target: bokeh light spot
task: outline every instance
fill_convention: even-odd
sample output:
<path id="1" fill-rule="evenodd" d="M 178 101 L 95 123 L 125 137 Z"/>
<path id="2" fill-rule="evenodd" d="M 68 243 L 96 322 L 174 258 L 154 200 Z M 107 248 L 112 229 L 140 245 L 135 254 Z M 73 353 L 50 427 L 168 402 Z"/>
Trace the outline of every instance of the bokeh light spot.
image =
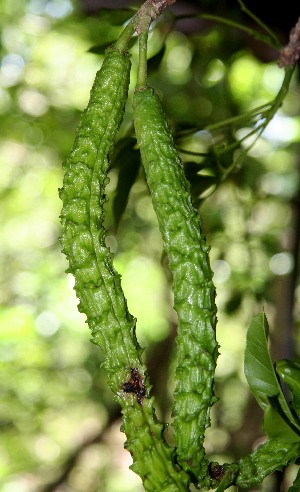
<path id="1" fill-rule="evenodd" d="M 269 266 L 271 271 L 276 275 L 285 275 L 291 272 L 293 268 L 294 264 L 292 255 L 288 252 L 282 252 L 272 256 L 269 262 Z"/>
<path id="2" fill-rule="evenodd" d="M 35 322 L 36 326 L 36 329 L 38 333 L 45 337 L 49 337 L 55 334 L 59 328 L 60 327 L 60 323 L 58 319 L 54 313 L 48 311 L 44 311 L 38 315 Z"/>

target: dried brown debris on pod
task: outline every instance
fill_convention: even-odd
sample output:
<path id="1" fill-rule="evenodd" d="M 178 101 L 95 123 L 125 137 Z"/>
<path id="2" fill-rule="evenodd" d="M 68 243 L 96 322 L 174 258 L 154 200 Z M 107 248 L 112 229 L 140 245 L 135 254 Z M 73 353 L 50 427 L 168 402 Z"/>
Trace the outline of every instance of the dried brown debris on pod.
<path id="1" fill-rule="evenodd" d="M 224 467 L 223 467 L 217 463 L 210 463 L 209 469 L 209 473 L 212 478 L 217 481 L 221 481 L 225 474 L 225 470 Z"/>
<path id="2" fill-rule="evenodd" d="M 130 370 L 131 372 L 130 379 L 123 384 L 123 391 L 126 393 L 131 393 L 136 395 L 137 401 L 141 406 L 143 401 L 144 396 L 145 398 L 146 390 L 143 377 L 140 374 L 138 369 L 136 368 L 131 368 Z"/>

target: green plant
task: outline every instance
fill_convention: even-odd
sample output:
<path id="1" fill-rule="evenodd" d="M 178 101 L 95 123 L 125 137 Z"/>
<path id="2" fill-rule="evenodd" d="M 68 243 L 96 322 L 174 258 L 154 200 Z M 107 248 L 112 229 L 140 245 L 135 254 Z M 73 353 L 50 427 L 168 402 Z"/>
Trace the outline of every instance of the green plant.
<path id="1" fill-rule="evenodd" d="M 215 292 L 209 260 L 209 250 L 200 227 L 198 214 L 192 203 L 190 188 L 169 127 L 157 95 L 147 85 L 147 35 L 150 24 L 171 1 L 148 0 L 133 18 L 114 45 L 108 50 L 93 87 L 89 104 L 82 117 L 73 148 L 64 164 L 65 178 L 60 194 L 63 201 L 62 217 L 62 246 L 70 264 L 70 271 L 75 277 L 75 288 L 80 301 L 79 309 L 86 314 L 94 342 L 103 350 L 108 381 L 117 401 L 122 407 L 123 429 L 127 437 L 126 447 L 133 457 L 132 469 L 141 476 L 145 489 L 151 491 L 169 491 L 188 490 L 190 481 L 198 487 L 216 487 L 219 492 L 234 484 L 244 487 L 260 482 L 268 473 L 298 459 L 300 450 L 299 391 L 297 380 L 299 368 L 282 361 L 277 364 L 277 372 L 290 387 L 293 395 L 293 406 L 284 397 L 270 358 L 267 345 L 267 323 L 264 314 L 258 314 L 249 327 L 245 360 L 245 371 L 249 386 L 265 413 L 264 428 L 269 440 L 250 455 L 232 464 L 209 463 L 203 445 L 205 430 L 210 424 L 210 408 L 216 400 L 213 388 L 218 347 L 215 336 L 216 320 Z M 174 305 L 178 318 L 176 386 L 174 396 L 174 448 L 168 445 L 163 436 L 164 426 L 155 416 L 150 384 L 135 333 L 135 319 L 128 311 L 119 276 L 113 267 L 111 254 L 105 242 L 106 231 L 103 226 L 103 207 L 107 182 L 108 162 L 122 118 L 128 90 L 130 66 L 127 44 L 135 31 L 139 36 L 140 57 L 137 84 L 133 103 L 136 134 L 146 175 L 173 279 Z M 287 92 L 293 68 L 288 68 L 283 88 L 275 102 L 247 115 L 250 119 L 265 116 L 265 121 L 252 132 L 261 131 L 275 113 Z M 235 160 L 223 173 L 223 180 L 236 164 Z"/>
<path id="2" fill-rule="evenodd" d="M 173 465 L 171 458 L 172 451 L 161 437 L 164 426 L 155 418 L 149 384 L 147 380 L 146 370 L 141 358 L 141 350 L 135 336 L 135 320 L 128 310 L 121 286 L 120 277 L 114 269 L 110 252 L 105 243 L 106 232 L 103 226 L 103 205 L 105 201 L 105 187 L 107 183 L 108 158 L 123 116 L 129 82 L 130 62 L 128 53 L 124 49 L 139 21 L 138 15 L 115 44 L 106 53 L 103 64 L 96 77 L 88 107 L 83 114 L 72 150 L 64 164 L 65 177 L 60 195 L 64 205 L 61 213 L 62 229 L 61 239 L 63 250 L 69 261 L 70 267 L 69 271 L 74 274 L 76 294 L 80 300 L 79 310 L 86 314 L 88 323 L 92 333 L 94 343 L 100 346 L 105 355 L 105 366 L 108 376 L 108 381 L 117 401 L 122 405 L 123 425 L 127 438 L 126 446 L 134 458 L 133 468 L 143 479 L 146 490 L 185 490 L 187 481 L 185 474 L 179 473 Z"/>
<path id="3" fill-rule="evenodd" d="M 282 380 L 288 387 L 290 391 L 292 396 L 292 400 L 291 405 L 294 412 L 299 420 L 300 416 L 300 399 L 299 401 L 300 389 L 299 387 L 300 383 L 300 365 L 296 362 L 291 361 L 287 360 L 281 360 L 276 363 L 276 371 L 279 375 Z"/>

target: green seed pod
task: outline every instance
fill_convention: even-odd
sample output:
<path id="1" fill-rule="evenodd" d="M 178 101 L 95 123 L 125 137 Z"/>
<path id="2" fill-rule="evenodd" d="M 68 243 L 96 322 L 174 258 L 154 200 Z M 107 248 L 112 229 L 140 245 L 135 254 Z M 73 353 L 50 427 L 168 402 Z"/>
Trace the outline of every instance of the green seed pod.
<path id="1" fill-rule="evenodd" d="M 185 177 L 182 163 L 178 155 L 168 123 L 159 99 L 152 88 L 138 88 L 134 95 L 134 119 L 136 134 L 148 183 L 169 263 L 169 267 L 173 277 L 174 307 L 178 316 L 178 335 L 177 340 L 178 366 L 176 372 L 176 385 L 174 397 L 173 424 L 179 464 L 187 471 L 196 476 L 203 486 L 207 475 L 207 465 L 203 443 L 205 429 L 210 425 L 210 408 L 216 400 L 213 391 L 214 374 L 218 349 L 215 337 L 216 316 L 215 293 L 209 259 L 209 248 L 200 229 L 199 218 L 191 200 L 189 185 Z"/>
<path id="2" fill-rule="evenodd" d="M 101 68 L 98 72 L 91 93 L 89 103 L 81 118 L 72 150 L 63 165 L 64 181 L 60 196 L 63 201 L 63 208 L 61 214 L 62 230 L 61 239 L 63 250 L 69 261 L 69 271 L 75 276 L 75 289 L 80 301 L 79 310 L 85 314 L 95 342 L 103 349 L 106 358 L 105 365 L 109 372 L 109 381 L 115 392 L 120 389 L 120 383 L 124 378 L 124 367 L 140 367 L 140 350 L 134 337 L 135 321 L 128 311 L 125 299 L 121 289 L 120 278 L 113 268 L 111 254 L 105 243 L 106 232 L 103 227 L 103 206 L 105 202 L 105 187 L 108 181 L 108 156 L 112 149 L 123 115 L 128 91 L 130 71 L 130 58 L 128 53 L 109 49 L 106 54 Z M 115 355 L 114 348 L 119 346 L 119 353 Z"/>
<path id="3" fill-rule="evenodd" d="M 63 202 L 61 217 L 62 228 L 61 239 L 63 250 L 69 262 L 69 271 L 75 276 L 75 290 L 80 301 L 79 310 L 86 314 L 88 324 L 92 332 L 93 342 L 101 347 L 105 356 L 105 366 L 108 377 L 108 382 L 117 400 L 122 407 L 123 419 L 123 428 L 127 438 L 126 446 L 133 456 L 134 463 L 132 467 L 142 478 L 146 490 L 161 492 L 187 491 L 189 478 L 173 466 L 171 457 L 172 449 L 167 446 L 162 436 L 164 426 L 156 419 L 145 367 L 141 360 L 141 350 L 135 336 L 135 318 L 129 313 L 121 285 L 120 275 L 114 270 L 111 253 L 105 243 L 106 232 L 103 226 L 103 206 L 105 202 L 105 187 L 108 181 L 107 174 L 109 165 L 108 158 L 113 146 L 123 115 L 128 91 L 130 71 L 130 59 L 128 53 L 112 48 L 107 51 L 101 68 L 96 76 L 88 106 L 82 115 L 72 150 L 63 165 L 64 175 L 63 187 L 60 191 L 60 196 Z"/>

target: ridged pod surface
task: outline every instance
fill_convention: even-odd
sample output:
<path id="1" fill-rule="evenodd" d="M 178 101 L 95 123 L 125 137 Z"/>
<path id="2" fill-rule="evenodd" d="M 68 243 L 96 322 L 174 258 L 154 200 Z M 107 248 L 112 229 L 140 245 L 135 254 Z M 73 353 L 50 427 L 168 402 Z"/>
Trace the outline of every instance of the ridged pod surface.
<path id="1" fill-rule="evenodd" d="M 233 483 L 242 488 L 247 488 L 262 482 L 263 479 L 272 472 L 276 470 L 280 470 L 289 463 L 294 463 L 299 456 L 300 452 L 300 442 L 285 442 L 281 440 L 270 440 L 259 446 L 254 452 L 237 462 L 238 468 L 238 472 Z"/>
<path id="2" fill-rule="evenodd" d="M 199 217 L 192 203 L 189 185 L 185 177 L 183 166 L 174 144 L 173 137 L 159 99 L 153 89 L 147 88 L 136 90 L 134 97 L 134 120 L 137 139 L 140 149 L 147 180 L 169 262 L 169 266 L 173 279 L 174 305 L 178 318 L 177 354 L 178 364 L 176 371 L 176 386 L 174 395 L 173 424 L 178 462 L 187 471 L 198 478 L 203 484 L 207 485 L 207 465 L 203 443 L 205 430 L 210 424 L 210 408 L 216 399 L 213 392 L 213 383 L 218 347 L 215 337 L 216 317 L 215 290 L 212 280 L 212 273 L 209 262 L 209 249 L 200 228 Z"/>
<path id="3" fill-rule="evenodd" d="M 60 196 L 63 201 L 61 216 L 62 229 L 61 240 L 64 252 L 69 262 L 69 271 L 75 276 L 75 289 L 80 302 L 78 309 L 85 314 L 92 333 L 93 341 L 101 347 L 105 355 L 105 365 L 109 373 L 110 384 L 116 389 L 124 376 L 124 368 L 131 364 L 136 368 L 140 365 L 140 350 L 134 336 L 135 320 L 128 311 L 125 299 L 121 288 L 120 277 L 113 267 L 111 254 L 105 243 L 106 232 L 103 226 L 103 207 L 106 200 L 105 190 L 108 180 L 107 175 L 109 163 L 108 158 L 114 144 L 116 136 L 122 120 L 128 92 L 131 62 L 128 54 L 110 49 L 106 54 L 101 69 L 97 72 L 94 84 L 91 91 L 89 103 L 81 118 L 72 150 L 63 164 L 64 178 L 63 187 L 60 191 Z M 115 347 L 118 347 L 118 355 L 115 354 Z"/>
<path id="4" fill-rule="evenodd" d="M 69 272 L 74 275 L 76 294 L 80 301 L 79 310 L 86 314 L 88 324 L 91 330 L 94 343 L 100 346 L 104 353 L 108 382 L 117 400 L 122 407 L 123 417 L 123 429 L 127 436 L 126 446 L 133 456 L 133 470 L 141 476 L 146 490 L 153 492 L 164 492 L 187 491 L 189 478 L 182 472 L 178 473 L 171 461 L 171 450 L 162 439 L 163 425 L 156 419 L 145 368 L 141 360 L 141 350 L 135 338 L 135 318 L 129 313 L 122 289 L 120 277 L 113 267 L 112 256 L 105 242 L 106 232 L 103 226 L 103 206 L 106 200 L 105 187 L 108 181 L 107 175 L 109 163 L 108 158 L 114 144 L 117 133 L 122 120 L 128 92 L 130 73 L 130 59 L 129 54 L 112 48 L 107 51 L 101 68 L 97 74 L 91 93 L 89 103 L 81 118 L 73 147 L 63 165 L 64 179 L 60 194 L 63 204 L 61 215 L 62 232 L 61 239 L 63 250 L 69 262 Z"/>

